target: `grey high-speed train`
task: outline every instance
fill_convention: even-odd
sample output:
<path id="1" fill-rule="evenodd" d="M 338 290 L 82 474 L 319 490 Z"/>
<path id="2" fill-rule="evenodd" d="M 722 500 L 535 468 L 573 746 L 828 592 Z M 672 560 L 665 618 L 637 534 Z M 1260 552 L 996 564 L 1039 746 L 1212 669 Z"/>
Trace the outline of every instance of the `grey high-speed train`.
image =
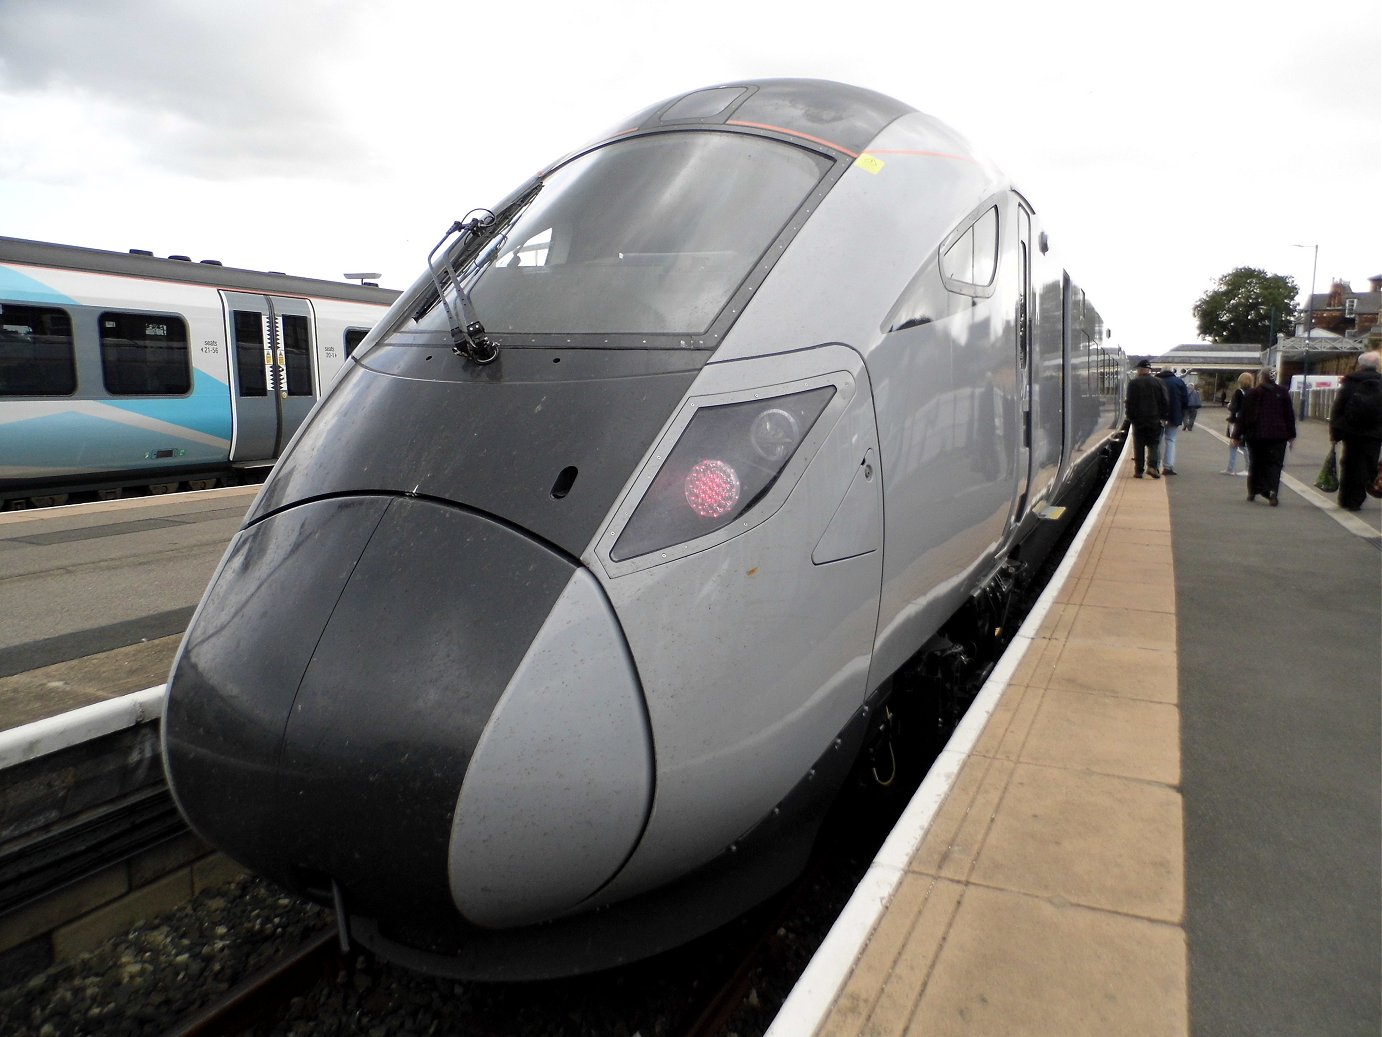
<path id="1" fill-rule="evenodd" d="M 948 659 L 990 650 L 1024 581 L 1116 445 L 1125 362 L 1096 311 L 1054 258 L 1032 205 L 957 135 L 933 118 L 872 91 L 814 80 L 763 80 L 700 89 L 650 107 L 522 185 L 499 205 L 456 221 L 296 435 L 234 539 L 187 632 L 167 689 L 164 753 L 174 795 L 195 829 L 247 866 L 335 909 L 345 933 L 384 957 L 427 971 L 480 978 L 554 976 L 605 967 L 667 948 L 738 915 L 798 874 L 831 798 L 888 738 L 893 703 L 941 687 Z"/>

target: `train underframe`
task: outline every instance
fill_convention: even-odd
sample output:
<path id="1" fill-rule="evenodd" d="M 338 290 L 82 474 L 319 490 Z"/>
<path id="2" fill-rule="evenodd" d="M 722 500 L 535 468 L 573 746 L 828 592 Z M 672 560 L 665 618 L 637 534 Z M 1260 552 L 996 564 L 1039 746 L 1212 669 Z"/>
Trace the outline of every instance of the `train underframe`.
<path id="1" fill-rule="evenodd" d="M 886 789 L 909 786 L 907 772 L 925 771 L 980 692 L 1059 563 L 1112 470 L 1123 444 L 1121 435 L 1104 444 L 1093 461 L 1077 472 L 1061 496 L 1060 507 L 1047 510 L 1057 517 L 1036 519 L 1003 561 L 926 643 L 878 689 L 873 698 L 876 703 L 854 780 Z"/>
<path id="2" fill-rule="evenodd" d="M 0 511 L 16 511 L 98 501 L 108 501 L 147 495 L 161 495 L 184 491 L 197 491 L 221 487 L 263 483 L 271 469 L 272 461 L 247 464 L 230 464 L 103 474 L 99 477 L 77 475 L 36 481 L 0 480 Z"/>

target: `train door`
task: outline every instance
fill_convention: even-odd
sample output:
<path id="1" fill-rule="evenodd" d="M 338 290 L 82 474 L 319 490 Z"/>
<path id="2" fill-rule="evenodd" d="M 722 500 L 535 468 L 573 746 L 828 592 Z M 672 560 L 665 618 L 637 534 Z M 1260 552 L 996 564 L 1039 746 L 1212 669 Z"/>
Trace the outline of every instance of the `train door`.
<path id="1" fill-rule="evenodd" d="M 312 308 L 305 299 L 223 292 L 233 362 L 235 429 L 231 460 L 244 462 L 275 459 L 316 400 Z"/>
<path id="2" fill-rule="evenodd" d="M 1020 522 L 1027 512 L 1036 459 L 1033 447 L 1033 422 L 1034 370 L 1036 366 L 1032 348 L 1033 338 L 1034 309 L 1032 297 L 1032 269 L 1031 248 L 1032 226 L 1030 210 L 1019 201 L 1016 207 L 1016 254 L 1018 270 L 1015 340 L 1018 380 L 1021 442 L 1017 489 L 1012 524 Z"/>

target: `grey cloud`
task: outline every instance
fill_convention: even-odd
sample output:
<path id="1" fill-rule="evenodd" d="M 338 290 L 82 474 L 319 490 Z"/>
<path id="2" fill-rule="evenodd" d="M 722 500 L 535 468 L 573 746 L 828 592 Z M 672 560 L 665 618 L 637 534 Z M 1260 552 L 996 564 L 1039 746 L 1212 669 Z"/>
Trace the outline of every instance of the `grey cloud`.
<path id="1" fill-rule="evenodd" d="M 270 3 L 246 0 L 231 4 L 184 3 L 177 0 L 135 0 L 117 4 L 102 0 L 0 0 L 6 30 L 0 36 L 0 92 L 16 103 L 46 91 L 96 98 L 116 114 L 120 132 L 153 162 L 171 171 L 212 178 L 305 174 L 342 177 L 360 173 L 370 165 L 370 145 L 361 130 L 341 118 L 347 107 L 335 94 L 348 86 L 351 55 L 347 51 L 349 6 L 323 3 Z"/>

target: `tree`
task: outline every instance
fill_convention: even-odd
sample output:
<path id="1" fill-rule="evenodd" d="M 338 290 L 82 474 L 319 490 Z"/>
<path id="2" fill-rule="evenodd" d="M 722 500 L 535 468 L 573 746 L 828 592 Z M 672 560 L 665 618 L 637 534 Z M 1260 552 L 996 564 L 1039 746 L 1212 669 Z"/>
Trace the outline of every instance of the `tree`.
<path id="1" fill-rule="evenodd" d="M 1216 287 L 1206 292 L 1192 308 L 1200 335 L 1216 343 L 1258 343 L 1270 347 L 1270 333 L 1291 332 L 1297 313 L 1295 301 L 1298 291 L 1295 281 L 1289 276 L 1269 274 L 1259 268 L 1239 267 L 1219 278 Z"/>

